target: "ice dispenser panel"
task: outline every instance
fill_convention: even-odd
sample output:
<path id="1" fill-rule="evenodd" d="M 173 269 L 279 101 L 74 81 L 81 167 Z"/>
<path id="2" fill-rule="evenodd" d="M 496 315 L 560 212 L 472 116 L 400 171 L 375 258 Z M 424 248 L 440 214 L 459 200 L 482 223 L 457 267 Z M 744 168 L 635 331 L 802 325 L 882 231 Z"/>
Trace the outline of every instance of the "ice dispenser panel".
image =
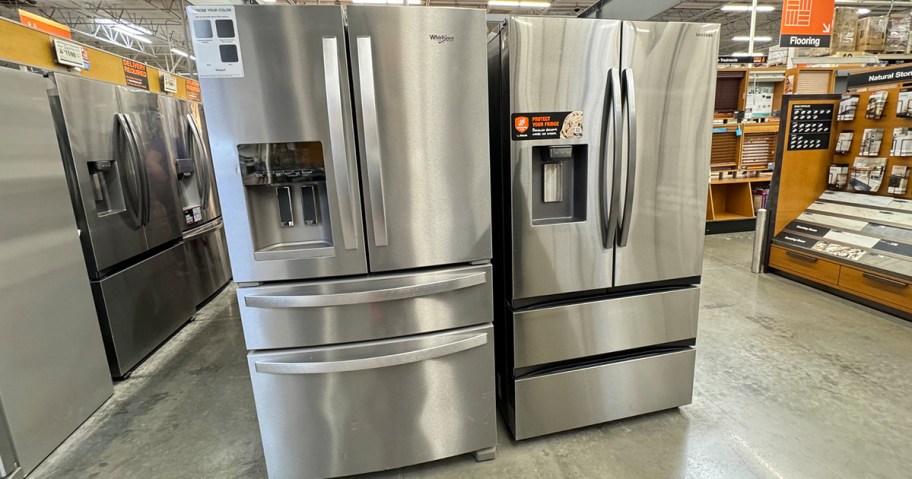
<path id="1" fill-rule="evenodd" d="M 532 201 L 533 225 L 542 225 L 582 221 L 586 220 L 587 170 L 587 145 L 551 145 L 532 147 L 533 196 Z"/>
<path id="2" fill-rule="evenodd" d="M 247 144 L 238 146 L 241 175 L 244 183 L 256 260 L 296 259 L 329 256 L 334 255 L 323 149 L 321 142 L 294 142 L 287 143 Z"/>

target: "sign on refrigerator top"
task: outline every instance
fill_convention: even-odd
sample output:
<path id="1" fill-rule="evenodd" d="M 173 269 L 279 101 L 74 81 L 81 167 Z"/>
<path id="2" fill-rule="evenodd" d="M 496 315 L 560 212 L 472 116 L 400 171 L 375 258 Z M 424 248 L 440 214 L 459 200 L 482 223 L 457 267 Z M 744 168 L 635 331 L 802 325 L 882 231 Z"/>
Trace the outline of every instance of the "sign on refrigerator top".
<path id="1" fill-rule="evenodd" d="M 808 47 L 817 48 L 830 46 L 835 8 L 835 0 L 783 0 L 779 47 Z"/>

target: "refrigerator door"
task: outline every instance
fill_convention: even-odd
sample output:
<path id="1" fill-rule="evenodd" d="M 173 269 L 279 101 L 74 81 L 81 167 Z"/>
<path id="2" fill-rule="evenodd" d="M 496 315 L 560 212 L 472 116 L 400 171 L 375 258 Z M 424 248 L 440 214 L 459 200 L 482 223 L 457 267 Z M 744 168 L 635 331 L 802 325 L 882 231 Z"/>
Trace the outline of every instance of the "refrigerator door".
<path id="1" fill-rule="evenodd" d="M 487 325 L 439 333 L 337 346 L 249 353 L 248 361 L 269 477 L 302 479 L 340 476 L 391 469 L 493 447 L 496 443 L 496 425 L 492 326 Z"/>
<path id="2" fill-rule="evenodd" d="M 410 9 L 397 7 L 353 6 L 346 9 L 357 122 L 370 266 L 373 272 L 469 262 L 492 258 L 485 37 L 486 29 L 484 10 L 460 9 Z"/>
<path id="3" fill-rule="evenodd" d="M 243 78 L 201 78 L 212 150 L 235 282 L 253 282 L 361 274 L 367 273 L 350 96 L 350 88 L 342 10 L 340 6 L 311 6 L 264 8 L 257 6 L 235 6 L 239 44 L 244 62 Z"/>
<path id="4" fill-rule="evenodd" d="M 142 209 L 140 171 L 141 165 L 126 118 L 120 112 L 115 85 L 61 74 L 53 74 L 57 89 L 51 95 L 52 104 L 78 226 L 82 232 L 81 239 L 90 276 L 97 278 L 101 276 L 100 272 L 147 250 L 142 225 Z"/>
<path id="5" fill-rule="evenodd" d="M 613 249 L 609 231 L 611 211 L 609 207 L 615 175 L 612 166 L 616 151 L 613 132 L 617 126 L 621 23 L 617 21 L 567 18 L 510 17 L 505 44 L 508 65 L 501 69 L 509 75 L 502 82 L 509 89 L 506 115 L 501 115 L 509 148 L 509 170 L 502 174 L 511 181 L 512 209 L 506 219 L 512 229 L 512 300 L 612 287 Z M 581 130 L 566 138 L 510 140 L 516 130 L 513 115 L 528 118 L 551 115 L 554 112 L 581 112 Z M 572 158 L 551 160 L 551 147 L 570 147 Z"/>
<path id="6" fill-rule="evenodd" d="M 625 22 L 623 36 L 623 82 L 625 103 L 625 120 L 622 192 L 620 196 L 622 212 L 616 254 L 615 287 L 701 276 L 706 200 L 707 176 L 711 145 L 711 134 L 719 29 L 717 24 Z"/>
<path id="7" fill-rule="evenodd" d="M 122 110 L 127 116 L 135 135 L 140 157 L 145 167 L 142 173 L 143 202 L 142 210 L 144 230 L 149 250 L 181 237 L 182 214 L 180 205 L 175 167 L 170 155 L 163 115 L 159 107 L 157 95 L 148 92 L 119 87 L 117 91 Z"/>
<path id="8" fill-rule="evenodd" d="M 218 219 L 209 223 L 189 231 L 184 235 L 184 242 L 189 266 L 190 280 L 194 298 L 194 304 L 199 305 L 209 298 L 224 286 L 230 279 L 231 275 L 226 240 L 222 219 Z"/>
<path id="9" fill-rule="evenodd" d="M 186 126 L 185 130 L 190 146 L 190 152 L 200 171 L 200 178 L 202 182 L 202 224 L 221 216 L 221 212 L 216 182 L 203 107 L 201 103 L 188 101 L 183 103 Z"/>
<path id="10" fill-rule="evenodd" d="M 3 306 L 0 323 L 0 399 L 19 464 L 26 475 L 60 444 L 114 392 L 107 370 L 102 341 L 69 196 L 44 79 L 39 75 L 2 68 L 0 72 L 0 162 L 0 266 L 0 302 Z M 92 105 L 90 92 L 84 105 L 97 108 L 106 126 L 113 120 L 104 104 Z M 7 466 L 7 451 L 0 445 L 1 469 Z M 93 151 L 84 143 L 77 143 L 82 152 Z M 0 437 L 6 433 L 6 427 L 0 423 Z"/>
<path id="11" fill-rule="evenodd" d="M 100 281 L 91 283 L 111 372 L 114 377 L 122 377 L 135 367 L 142 359 L 154 350 L 191 318 L 195 312 L 195 305 L 189 278 L 189 270 L 183 242 Z"/>
<path id="12" fill-rule="evenodd" d="M 203 223 L 202 212 L 202 196 L 205 190 L 201 181 L 205 176 L 205 172 L 201 172 L 196 157 L 192 154 L 189 136 L 188 120 L 186 116 L 186 103 L 178 99 L 162 95 L 157 97 L 164 126 L 164 137 L 166 141 L 169 161 L 175 168 L 176 184 L 179 194 L 181 212 L 181 226 L 183 230 L 188 230 Z"/>

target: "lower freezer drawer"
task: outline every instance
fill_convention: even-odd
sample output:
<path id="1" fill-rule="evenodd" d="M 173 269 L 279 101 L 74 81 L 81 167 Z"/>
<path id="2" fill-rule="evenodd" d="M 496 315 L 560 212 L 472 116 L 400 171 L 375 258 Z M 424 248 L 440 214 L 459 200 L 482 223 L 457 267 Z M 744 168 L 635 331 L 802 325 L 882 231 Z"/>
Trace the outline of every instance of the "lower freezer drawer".
<path id="1" fill-rule="evenodd" d="M 195 305 L 200 305 L 223 287 L 231 279 L 231 273 L 225 231 L 220 219 L 214 221 L 212 226 L 204 226 L 191 231 L 184 237 L 184 241 L 190 274 L 190 279 Z"/>
<path id="2" fill-rule="evenodd" d="M 493 447 L 496 443 L 493 326 L 486 325 L 441 333 L 337 346 L 248 353 L 248 360 L 269 478 L 309 478 L 341 476 L 396 468 Z"/>
<path id="3" fill-rule="evenodd" d="M 695 355 L 695 349 L 685 349 L 678 351 L 521 379 L 516 381 L 514 419 L 509 421 L 517 440 L 533 437 L 686 405 L 692 401 Z"/>

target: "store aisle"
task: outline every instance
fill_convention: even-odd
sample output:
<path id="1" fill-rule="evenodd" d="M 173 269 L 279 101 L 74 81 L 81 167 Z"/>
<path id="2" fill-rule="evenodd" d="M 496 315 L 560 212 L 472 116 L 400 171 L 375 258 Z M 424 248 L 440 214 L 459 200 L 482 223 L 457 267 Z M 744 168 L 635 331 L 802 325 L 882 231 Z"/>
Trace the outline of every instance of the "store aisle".
<path id="1" fill-rule="evenodd" d="M 749 273 L 752 234 L 708 236 L 706 244 L 694 404 L 684 408 L 512 444 L 501 425 L 497 460 L 478 464 L 468 455 L 376 475 L 372 477 L 496 477 L 805 478 L 902 477 L 912 466 L 906 451 L 912 432 L 912 372 L 912 328 L 910 324 L 774 276 Z M 29 477 L 38 478 L 210 477 L 229 478 L 266 477 L 245 359 L 242 333 L 233 291 L 230 287 L 199 313 L 198 317 L 125 381 L 116 385 L 114 397 Z"/>

